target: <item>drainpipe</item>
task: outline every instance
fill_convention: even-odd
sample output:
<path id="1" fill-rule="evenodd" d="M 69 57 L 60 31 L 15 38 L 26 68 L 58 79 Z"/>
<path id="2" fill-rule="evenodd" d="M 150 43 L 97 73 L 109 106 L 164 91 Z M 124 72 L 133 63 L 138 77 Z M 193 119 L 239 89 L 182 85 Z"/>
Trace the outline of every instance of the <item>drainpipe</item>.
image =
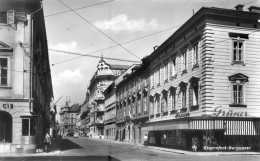
<path id="1" fill-rule="evenodd" d="M 31 20 L 30 26 L 31 24 L 30 29 L 30 56 L 29 71 L 30 71 L 29 74 L 30 72 L 29 81 L 29 109 L 32 114 L 33 110 L 33 108 L 32 101 L 33 101 L 32 94 L 32 90 L 33 92 L 32 88 L 33 72 L 33 50 L 34 52 L 33 46 L 33 42 L 34 38 L 32 37 L 34 37 L 33 30 L 34 30 L 33 26 L 34 24 L 33 19 L 33 15 L 32 13 L 30 18 L 31 18 L 30 22 Z"/>

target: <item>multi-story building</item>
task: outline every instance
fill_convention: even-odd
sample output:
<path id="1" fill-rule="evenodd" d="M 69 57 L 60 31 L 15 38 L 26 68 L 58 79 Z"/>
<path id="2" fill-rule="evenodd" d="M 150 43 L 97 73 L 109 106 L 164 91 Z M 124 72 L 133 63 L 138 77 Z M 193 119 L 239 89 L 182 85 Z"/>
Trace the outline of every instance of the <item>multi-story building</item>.
<path id="1" fill-rule="evenodd" d="M 70 107 L 68 102 L 66 102 L 64 107 L 61 108 L 60 115 L 60 134 L 63 136 L 71 136 L 78 132 L 77 126 L 79 118 L 80 110 L 80 106 L 78 104 L 74 104 L 71 106 Z"/>
<path id="2" fill-rule="evenodd" d="M 115 65 L 107 63 L 103 58 L 102 56 L 99 62 L 98 61 L 97 70 L 92 78 L 91 77 L 90 83 L 88 87 L 88 91 L 87 91 L 89 94 L 88 101 L 83 101 L 86 103 L 82 106 L 87 108 L 84 109 L 89 109 L 90 107 L 89 118 L 89 135 L 90 137 L 99 138 L 103 138 L 104 134 L 104 110 L 105 112 L 104 103 L 105 98 L 104 95 L 104 91 L 114 80 L 117 76 L 121 75 L 121 73 L 125 71 L 128 67 L 127 65 Z"/>
<path id="3" fill-rule="evenodd" d="M 40 0 L 29 0 L 25 1 L 19 0 L 0 0 L 0 7 L 0 77 L 0 147 L 0 152 L 34 152 L 38 145 L 41 145 L 46 132 L 48 131 L 50 118 L 49 115 L 50 107 L 50 103 L 53 96 L 48 54 L 48 50 L 45 26 L 43 10 Z"/>
<path id="4" fill-rule="evenodd" d="M 259 93 L 260 89 L 260 80 L 258 68 L 260 70 L 260 47 L 260 8 L 256 7 L 250 7 L 248 11 L 244 11 L 242 5 L 238 5 L 235 10 L 219 8 L 202 8 L 186 22 L 171 36 L 149 56 L 143 59 L 143 65 L 149 69 L 150 88 L 149 91 L 149 120 L 143 130 L 147 132 L 148 136 L 148 143 L 161 146 L 189 149 L 196 147 L 200 150 L 250 150 L 260 146 L 259 138 L 260 132 L 260 97 Z"/>
<path id="5" fill-rule="evenodd" d="M 105 99 L 104 103 L 105 107 L 104 120 L 104 133 L 105 139 L 115 140 L 116 138 L 116 132 L 117 128 L 116 123 L 116 99 L 115 84 L 113 83 L 108 86 L 108 87 L 104 92 Z"/>
<path id="6" fill-rule="evenodd" d="M 147 77 L 148 72 L 145 71 L 145 67 L 140 65 L 132 65 L 129 69 L 115 80 L 116 89 L 117 103 L 117 119 L 118 135 L 117 140 L 124 141 L 141 144 L 144 143 L 144 134 L 141 129 L 144 125 L 144 124 L 148 119 L 148 85 L 149 85 Z"/>

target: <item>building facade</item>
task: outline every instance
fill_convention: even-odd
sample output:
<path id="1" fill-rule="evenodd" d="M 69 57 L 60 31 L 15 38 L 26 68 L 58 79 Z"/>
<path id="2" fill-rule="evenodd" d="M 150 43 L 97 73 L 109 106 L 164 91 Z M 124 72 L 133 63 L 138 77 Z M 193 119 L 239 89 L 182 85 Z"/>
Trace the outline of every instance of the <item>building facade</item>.
<path id="1" fill-rule="evenodd" d="M 70 106 L 69 106 L 68 102 L 66 102 L 64 107 L 61 108 L 60 115 L 60 134 L 63 136 L 75 136 L 73 135 L 79 132 L 78 126 L 77 126 L 79 121 L 80 107 L 78 104 L 74 104 Z"/>
<path id="2" fill-rule="evenodd" d="M 1 65 L 0 74 L 0 130 L 0 152 L 35 152 L 36 147 L 41 145 L 46 132 L 49 130 L 50 114 L 50 103 L 53 96 L 48 54 L 48 50 L 45 26 L 44 18 L 40 0 L 30 0 L 26 1 L 16 0 L 10 1 L 4 0 L 0 2 L 0 67 Z"/>
<path id="3" fill-rule="evenodd" d="M 116 132 L 117 128 L 116 123 L 116 98 L 115 85 L 113 82 L 112 84 L 108 86 L 108 87 L 104 92 L 105 99 L 104 103 L 105 107 L 104 120 L 104 133 L 105 139 L 115 140 L 116 138 Z"/>
<path id="4" fill-rule="evenodd" d="M 140 65 L 132 65 L 129 69 L 115 80 L 116 89 L 117 105 L 117 122 L 116 120 L 117 126 L 117 140 L 123 141 L 140 144 L 144 144 L 144 138 L 143 140 L 145 134 L 142 132 L 142 128 L 148 119 L 148 92 L 149 82 L 147 78 L 146 72 L 144 66 Z"/>
<path id="5" fill-rule="evenodd" d="M 98 61 L 97 70 L 94 75 L 91 79 L 89 84 L 87 93 L 89 93 L 88 100 L 89 101 L 84 101 L 85 105 L 82 105 L 87 112 L 89 110 L 88 114 L 89 118 L 89 122 L 87 126 L 89 129 L 85 131 L 89 131 L 88 136 L 92 137 L 93 138 L 103 138 L 104 136 L 104 115 L 105 107 L 104 103 L 105 99 L 104 92 L 107 87 L 115 80 L 117 76 L 121 75 L 121 73 L 125 71 L 128 67 L 127 65 L 115 65 L 107 63 L 103 58 L 102 56 L 99 62 Z M 87 113 L 84 110 L 83 113 Z M 84 124 L 81 126 L 85 126 Z M 86 115 L 85 118 L 87 117 Z"/>
<path id="6" fill-rule="evenodd" d="M 169 38 L 150 55 L 143 59 L 144 66 L 148 66 L 150 83 L 149 94 L 149 120 L 143 130 L 147 132 L 148 138 L 148 143 L 152 145 L 178 148 L 191 150 L 192 148 L 203 151 L 230 150 L 251 150 L 259 148 L 260 123 L 259 92 L 260 88 L 258 72 L 259 47 L 260 28 L 259 19 L 260 19 L 259 8 L 255 7 L 251 7 L 249 11 L 243 11 L 241 6 L 237 6 L 236 10 L 217 8 L 202 8 L 186 22 Z"/>

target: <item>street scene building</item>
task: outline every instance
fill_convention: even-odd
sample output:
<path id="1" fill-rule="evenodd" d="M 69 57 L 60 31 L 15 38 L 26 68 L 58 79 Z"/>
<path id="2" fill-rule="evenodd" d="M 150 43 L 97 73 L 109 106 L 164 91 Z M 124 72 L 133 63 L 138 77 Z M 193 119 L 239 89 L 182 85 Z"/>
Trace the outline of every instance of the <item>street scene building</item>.
<path id="1" fill-rule="evenodd" d="M 115 80 L 116 87 L 117 105 L 117 112 L 118 140 L 123 141 L 140 144 L 143 144 L 144 132 L 143 134 L 141 129 L 144 124 L 148 119 L 148 80 L 146 76 L 145 72 L 140 64 L 135 65 L 131 66 L 128 70 Z"/>
<path id="2" fill-rule="evenodd" d="M 79 132 L 79 130 L 77 125 L 79 118 L 80 110 L 80 105 L 76 104 L 74 104 L 70 106 L 68 102 L 66 102 L 64 107 L 61 108 L 60 115 L 60 121 L 59 126 L 60 124 L 59 131 L 60 135 L 63 136 L 75 136 L 73 135 Z"/>
<path id="3" fill-rule="evenodd" d="M 247 11 L 243 10 L 243 5 L 237 5 L 235 9 L 211 8 L 203 7 L 187 21 L 161 45 L 156 48 L 150 55 L 142 59 L 142 65 L 133 65 L 116 79 L 109 87 L 105 91 L 105 110 L 101 110 L 105 117 L 105 138 L 139 144 L 144 144 L 198 151 L 243 151 L 259 149 L 260 121 L 260 108 L 258 108 L 258 90 L 260 90 L 259 79 L 257 72 L 258 66 L 258 51 L 260 31 L 259 26 L 259 8 L 253 6 Z M 102 128 L 97 135 L 103 135 Z M 102 94 L 102 104 L 104 98 Z"/>
<path id="4" fill-rule="evenodd" d="M 104 90 L 112 83 L 117 76 L 121 75 L 121 73 L 125 71 L 128 67 L 127 65 L 119 65 L 109 64 L 101 57 L 99 63 L 98 61 L 97 70 L 94 75 L 91 79 L 88 88 L 86 99 L 89 101 L 85 101 L 83 105 L 84 110 L 82 110 L 82 113 L 85 113 L 85 117 L 81 119 L 86 119 L 90 121 L 83 121 L 89 125 L 85 126 L 84 124 L 81 125 L 90 128 L 84 131 L 89 131 L 88 135 L 89 137 L 98 138 L 104 138 L 104 123 L 105 101 Z"/>
<path id="5" fill-rule="evenodd" d="M 254 11 L 255 7 L 250 7 L 248 11 L 243 11 L 243 6 L 238 5 L 235 10 L 216 8 L 202 8 L 183 25 L 169 38 L 149 56 L 143 59 L 144 65 L 148 66 L 150 73 L 150 100 L 149 121 L 147 122 L 148 142 L 154 145 L 187 149 L 196 148 L 196 150 L 210 151 L 219 149 L 224 150 L 247 150 L 256 149 L 259 144 L 259 123 L 260 111 L 258 103 L 258 93 L 257 91 L 260 87 L 258 83 L 259 79 L 256 69 L 260 67 L 257 62 L 258 58 L 259 34 L 259 13 Z M 160 61 L 157 60 L 158 56 Z"/>
<path id="6" fill-rule="evenodd" d="M 50 114 L 50 103 L 53 97 L 52 86 L 49 63 L 48 50 L 44 18 L 40 0 L 29 0 L 25 1 L 15 0 L 11 1 L 7 0 L 2 0 L 0 3 L 0 67 L 1 65 L 0 74 L 0 130 L 0 152 L 34 152 L 36 148 L 42 144 L 45 134 L 49 130 Z"/>

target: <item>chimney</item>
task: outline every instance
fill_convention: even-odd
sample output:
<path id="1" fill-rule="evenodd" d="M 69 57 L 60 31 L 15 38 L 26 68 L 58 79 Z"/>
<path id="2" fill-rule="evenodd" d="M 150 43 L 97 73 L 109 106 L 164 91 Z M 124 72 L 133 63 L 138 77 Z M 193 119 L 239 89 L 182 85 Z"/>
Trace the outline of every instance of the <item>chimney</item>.
<path id="1" fill-rule="evenodd" d="M 158 45 L 155 45 L 153 48 L 154 52 L 158 47 Z"/>
<path id="2" fill-rule="evenodd" d="M 251 6 L 248 8 L 249 12 L 260 13 L 260 7 L 252 6 Z"/>
<path id="3" fill-rule="evenodd" d="M 235 9 L 238 11 L 243 11 L 243 9 L 244 5 L 240 4 L 239 4 L 235 6 Z"/>

